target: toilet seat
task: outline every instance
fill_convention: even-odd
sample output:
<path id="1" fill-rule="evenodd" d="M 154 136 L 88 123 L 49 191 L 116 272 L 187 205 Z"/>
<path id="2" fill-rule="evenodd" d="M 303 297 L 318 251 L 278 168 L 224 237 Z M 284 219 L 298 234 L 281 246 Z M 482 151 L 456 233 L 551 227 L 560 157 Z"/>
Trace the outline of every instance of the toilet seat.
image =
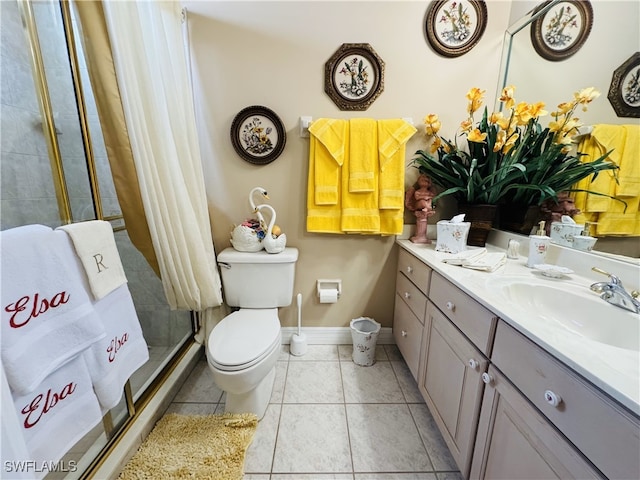
<path id="1" fill-rule="evenodd" d="M 214 327 L 207 342 L 208 358 L 209 363 L 215 368 L 222 371 L 236 371 L 246 369 L 259 362 L 273 351 L 281 343 L 280 326 L 277 307 L 270 309 L 241 309 L 227 316 Z"/>

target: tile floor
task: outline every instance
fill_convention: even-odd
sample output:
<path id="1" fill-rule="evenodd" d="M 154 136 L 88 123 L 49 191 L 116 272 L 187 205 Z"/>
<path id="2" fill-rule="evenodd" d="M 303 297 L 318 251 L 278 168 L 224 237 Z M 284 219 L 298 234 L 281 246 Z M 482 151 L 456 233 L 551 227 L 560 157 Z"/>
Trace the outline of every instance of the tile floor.
<path id="1" fill-rule="evenodd" d="M 270 404 L 245 458 L 245 480 L 462 480 L 461 476 L 437 428 L 397 347 L 390 345 L 378 345 L 376 349 L 377 362 L 371 367 L 360 367 L 351 361 L 352 345 L 310 345 L 307 353 L 300 357 L 290 356 L 287 345 L 283 345 Z M 203 358 L 196 366 L 166 411 L 187 414 L 202 414 L 221 413 L 224 408 L 224 394 L 214 383 Z"/>

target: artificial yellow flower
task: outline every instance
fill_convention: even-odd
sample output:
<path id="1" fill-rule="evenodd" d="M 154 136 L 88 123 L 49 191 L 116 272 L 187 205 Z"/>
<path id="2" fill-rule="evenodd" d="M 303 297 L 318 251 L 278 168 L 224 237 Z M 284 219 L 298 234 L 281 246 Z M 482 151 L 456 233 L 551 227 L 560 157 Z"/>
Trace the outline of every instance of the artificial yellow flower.
<path id="1" fill-rule="evenodd" d="M 552 132 L 556 132 L 561 131 L 563 125 L 564 124 L 556 121 L 551 121 L 548 126 L 549 130 Z"/>
<path id="2" fill-rule="evenodd" d="M 497 124 L 504 119 L 504 116 L 502 112 L 494 112 L 490 115 L 489 120 L 489 122 L 495 124 Z"/>
<path id="3" fill-rule="evenodd" d="M 430 148 L 430 152 L 433 154 L 435 154 L 442 144 L 441 138 L 437 136 L 435 136 L 434 140 L 432 143 Z"/>
<path id="4" fill-rule="evenodd" d="M 478 143 L 483 143 L 487 136 L 487 133 L 481 133 L 479 129 L 477 128 L 469 132 L 467 137 L 468 141 Z"/>
<path id="5" fill-rule="evenodd" d="M 534 118 L 539 118 L 540 116 L 544 116 L 548 114 L 548 112 L 544 110 L 545 103 L 543 102 L 538 102 L 529 106 L 532 108 L 530 108 L 531 114 Z"/>
<path id="6" fill-rule="evenodd" d="M 460 123 L 460 128 L 463 132 L 467 132 L 471 131 L 473 124 L 472 120 L 471 119 L 467 119 Z"/>
<path id="7" fill-rule="evenodd" d="M 441 126 L 441 122 L 439 120 L 438 115 L 434 114 L 430 114 L 425 117 L 424 122 L 426 126 L 425 130 L 427 135 L 430 136 L 436 135 L 436 133 L 440 130 Z"/>
<path id="8" fill-rule="evenodd" d="M 510 110 L 515 104 L 514 94 L 515 90 L 515 86 L 511 85 L 504 88 L 502 92 L 501 96 L 499 100 L 505 103 L 505 107 Z"/>
<path id="9" fill-rule="evenodd" d="M 471 115 L 481 107 L 485 90 L 482 90 L 476 87 L 473 87 L 467 92 L 466 97 L 469 101 L 468 108 L 468 113 Z"/>
<path id="10" fill-rule="evenodd" d="M 497 152 L 501 150 L 504 144 L 506 137 L 506 133 L 504 130 L 500 130 L 497 134 L 495 143 L 493 148 L 493 152 Z"/>
<path id="11" fill-rule="evenodd" d="M 520 102 L 515 108 L 514 114 L 516 121 L 518 125 L 526 125 L 533 116 L 531 110 L 531 106 L 525 102 Z"/>
<path id="12" fill-rule="evenodd" d="M 600 92 L 599 92 L 593 87 L 589 87 L 579 91 L 574 94 L 574 96 L 578 104 L 579 103 L 585 105 L 592 102 L 592 101 L 600 96 Z"/>
<path id="13" fill-rule="evenodd" d="M 569 112 L 574 108 L 575 104 L 572 102 L 564 102 L 558 105 L 558 110 L 557 112 L 553 112 L 552 115 L 556 117 L 560 115 L 563 115 Z"/>

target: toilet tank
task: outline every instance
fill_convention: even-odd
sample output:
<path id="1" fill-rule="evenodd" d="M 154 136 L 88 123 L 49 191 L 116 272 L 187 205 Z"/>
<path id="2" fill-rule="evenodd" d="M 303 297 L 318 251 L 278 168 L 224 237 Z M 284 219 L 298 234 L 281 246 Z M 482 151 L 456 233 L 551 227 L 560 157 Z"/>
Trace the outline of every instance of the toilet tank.
<path id="1" fill-rule="evenodd" d="M 231 248 L 226 248 L 217 257 L 217 261 L 220 268 L 224 295 L 227 305 L 234 307 L 249 308 L 271 308 L 287 306 L 292 303 L 295 272 L 295 266 L 298 256 L 298 248 L 286 247 L 282 253 L 270 254 L 263 250 L 258 252 L 241 252 Z"/>

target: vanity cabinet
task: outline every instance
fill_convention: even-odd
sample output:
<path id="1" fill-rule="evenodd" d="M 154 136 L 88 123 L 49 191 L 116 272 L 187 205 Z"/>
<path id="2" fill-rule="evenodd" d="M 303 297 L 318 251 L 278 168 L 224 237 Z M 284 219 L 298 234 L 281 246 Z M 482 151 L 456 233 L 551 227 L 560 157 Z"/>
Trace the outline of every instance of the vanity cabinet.
<path id="1" fill-rule="evenodd" d="M 394 333 L 399 349 L 417 380 L 418 387 L 463 476 L 474 479 L 552 479 L 587 478 L 640 479 L 640 419 L 637 413 L 628 410 L 508 323 L 500 319 L 460 288 L 408 252 L 400 250 L 394 324 Z"/>
<path id="2" fill-rule="evenodd" d="M 407 364 L 413 376 L 417 381 L 420 361 L 420 353 L 424 328 L 424 319 L 431 275 L 431 269 L 407 252 L 400 250 L 396 283 L 396 296 L 395 300 L 393 333 L 395 341 Z"/>
<path id="3" fill-rule="evenodd" d="M 470 475 L 471 479 L 563 479 L 575 478 L 580 479 L 601 478 L 581 454 L 577 452 L 492 364 L 482 379 L 486 383 Z"/>

